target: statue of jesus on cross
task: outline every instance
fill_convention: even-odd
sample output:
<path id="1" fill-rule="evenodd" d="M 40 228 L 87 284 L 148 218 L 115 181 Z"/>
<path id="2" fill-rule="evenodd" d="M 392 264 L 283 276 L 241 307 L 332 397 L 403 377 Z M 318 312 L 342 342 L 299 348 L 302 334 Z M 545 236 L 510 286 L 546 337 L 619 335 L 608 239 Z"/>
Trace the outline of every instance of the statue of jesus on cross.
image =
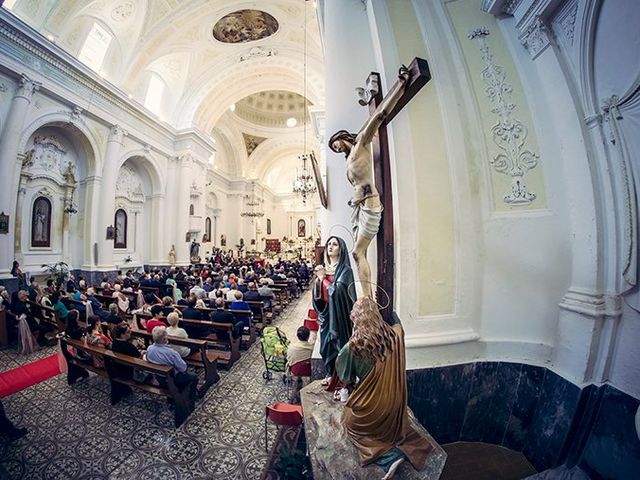
<path id="1" fill-rule="evenodd" d="M 362 295 L 373 299 L 370 264 L 367 259 L 367 250 L 372 240 L 378 232 L 383 209 L 379 194 L 374 181 L 372 156 L 370 145 L 374 137 L 402 96 L 410 76 L 408 69 L 403 65 L 399 71 L 398 80 L 381 103 L 376 109 L 376 113 L 369 118 L 358 134 L 354 134 L 345 130 L 341 130 L 333 134 L 329 140 L 329 146 L 335 153 L 344 153 L 346 157 L 346 171 L 348 180 L 354 188 L 354 195 L 349 204 L 353 210 L 351 218 L 352 228 L 355 235 L 355 244 L 352 252 L 362 289 Z"/>

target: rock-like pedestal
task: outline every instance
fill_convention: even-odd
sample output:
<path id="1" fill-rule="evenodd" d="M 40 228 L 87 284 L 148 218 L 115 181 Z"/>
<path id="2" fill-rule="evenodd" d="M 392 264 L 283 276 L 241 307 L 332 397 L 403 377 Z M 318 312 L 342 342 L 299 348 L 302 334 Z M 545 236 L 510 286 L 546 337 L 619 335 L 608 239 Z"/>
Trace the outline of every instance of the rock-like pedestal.
<path id="1" fill-rule="evenodd" d="M 304 414 L 305 433 L 312 467 L 315 480 L 333 479 L 368 480 L 384 477 L 384 471 L 376 465 L 360 467 L 357 449 L 350 440 L 342 425 L 344 403 L 334 401 L 330 392 L 326 392 L 320 381 L 316 381 L 301 390 L 301 397 Z M 417 480 L 439 480 L 446 461 L 446 453 L 419 423 L 409 410 L 411 424 L 435 447 L 430 454 L 426 467 L 421 471 L 416 471 L 407 460 L 398 469 L 394 478 Z"/>

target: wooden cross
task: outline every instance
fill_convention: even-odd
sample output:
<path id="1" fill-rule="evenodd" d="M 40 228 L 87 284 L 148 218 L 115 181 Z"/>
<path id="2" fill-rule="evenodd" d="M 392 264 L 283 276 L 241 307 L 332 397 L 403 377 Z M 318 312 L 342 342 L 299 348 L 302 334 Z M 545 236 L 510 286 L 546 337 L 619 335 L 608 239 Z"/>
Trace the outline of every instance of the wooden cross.
<path id="1" fill-rule="evenodd" d="M 394 282 L 394 227 L 391 171 L 387 131 L 386 126 L 397 114 L 418 92 L 431 78 L 427 60 L 415 57 L 408 67 L 410 76 L 406 84 L 404 93 L 395 106 L 387 116 L 372 141 L 372 150 L 376 188 L 380 194 L 380 198 L 384 208 L 380 227 L 377 236 L 377 284 L 388 293 L 390 302 L 389 306 L 381 311 L 383 318 L 390 324 L 393 312 Z M 384 98 L 378 88 L 367 102 L 360 102 L 369 105 L 370 118 L 379 113 L 378 108 Z M 371 72 L 367 84 L 375 82 L 380 86 L 380 75 L 376 72 Z"/>

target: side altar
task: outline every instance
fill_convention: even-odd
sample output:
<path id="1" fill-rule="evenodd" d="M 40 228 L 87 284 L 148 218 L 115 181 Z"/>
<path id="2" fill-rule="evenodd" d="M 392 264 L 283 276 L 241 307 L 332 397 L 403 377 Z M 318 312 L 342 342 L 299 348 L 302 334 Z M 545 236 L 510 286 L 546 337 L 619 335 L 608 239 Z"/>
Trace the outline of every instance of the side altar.
<path id="1" fill-rule="evenodd" d="M 375 463 L 361 468 L 358 458 L 358 451 L 349 438 L 342 423 L 344 404 L 333 399 L 333 392 L 327 392 L 320 381 L 316 381 L 301 390 L 301 398 L 304 414 L 304 425 L 310 460 L 315 480 L 367 480 L 381 477 L 385 474 Z M 420 471 L 416 471 L 409 462 L 403 462 L 396 473 L 397 478 L 412 480 L 437 480 L 441 476 L 447 457 L 446 453 L 420 424 L 409 410 L 410 423 L 433 447 L 429 454 L 426 467 Z"/>

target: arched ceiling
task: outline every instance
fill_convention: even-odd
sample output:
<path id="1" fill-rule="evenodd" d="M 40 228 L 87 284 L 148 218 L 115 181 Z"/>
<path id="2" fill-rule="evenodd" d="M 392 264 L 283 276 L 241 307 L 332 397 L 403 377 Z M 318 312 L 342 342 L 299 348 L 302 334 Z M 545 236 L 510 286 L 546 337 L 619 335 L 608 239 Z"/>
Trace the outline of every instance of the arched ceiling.
<path id="1" fill-rule="evenodd" d="M 271 144 L 302 143 L 303 124 L 309 124 L 301 107 L 305 97 L 312 106 L 321 108 L 324 104 L 324 76 L 323 55 L 314 2 L 301 0 L 242 1 L 238 0 L 46 0 L 35 2 L 30 0 L 16 0 L 12 12 L 77 57 L 92 26 L 96 22 L 113 36 L 100 73 L 143 105 L 151 75 L 158 75 L 167 87 L 158 116 L 179 128 L 194 127 L 212 135 L 218 142 L 217 160 L 229 176 L 244 174 L 250 169 L 262 171 L 261 182 L 269 173 L 266 164 L 276 168 L 278 159 L 268 156 Z M 297 119 L 298 127 L 288 128 L 284 123 L 291 115 Z M 257 148 L 252 148 L 252 137 L 261 139 Z M 232 103 L 238 107 L 234 115 L 228 113 Z M 315 139 L 308 135 L 311 149 Z M 266 152 L 258 157 L 260 146 Z M 264 99 L 263 107 L 257 106 Z"/>

